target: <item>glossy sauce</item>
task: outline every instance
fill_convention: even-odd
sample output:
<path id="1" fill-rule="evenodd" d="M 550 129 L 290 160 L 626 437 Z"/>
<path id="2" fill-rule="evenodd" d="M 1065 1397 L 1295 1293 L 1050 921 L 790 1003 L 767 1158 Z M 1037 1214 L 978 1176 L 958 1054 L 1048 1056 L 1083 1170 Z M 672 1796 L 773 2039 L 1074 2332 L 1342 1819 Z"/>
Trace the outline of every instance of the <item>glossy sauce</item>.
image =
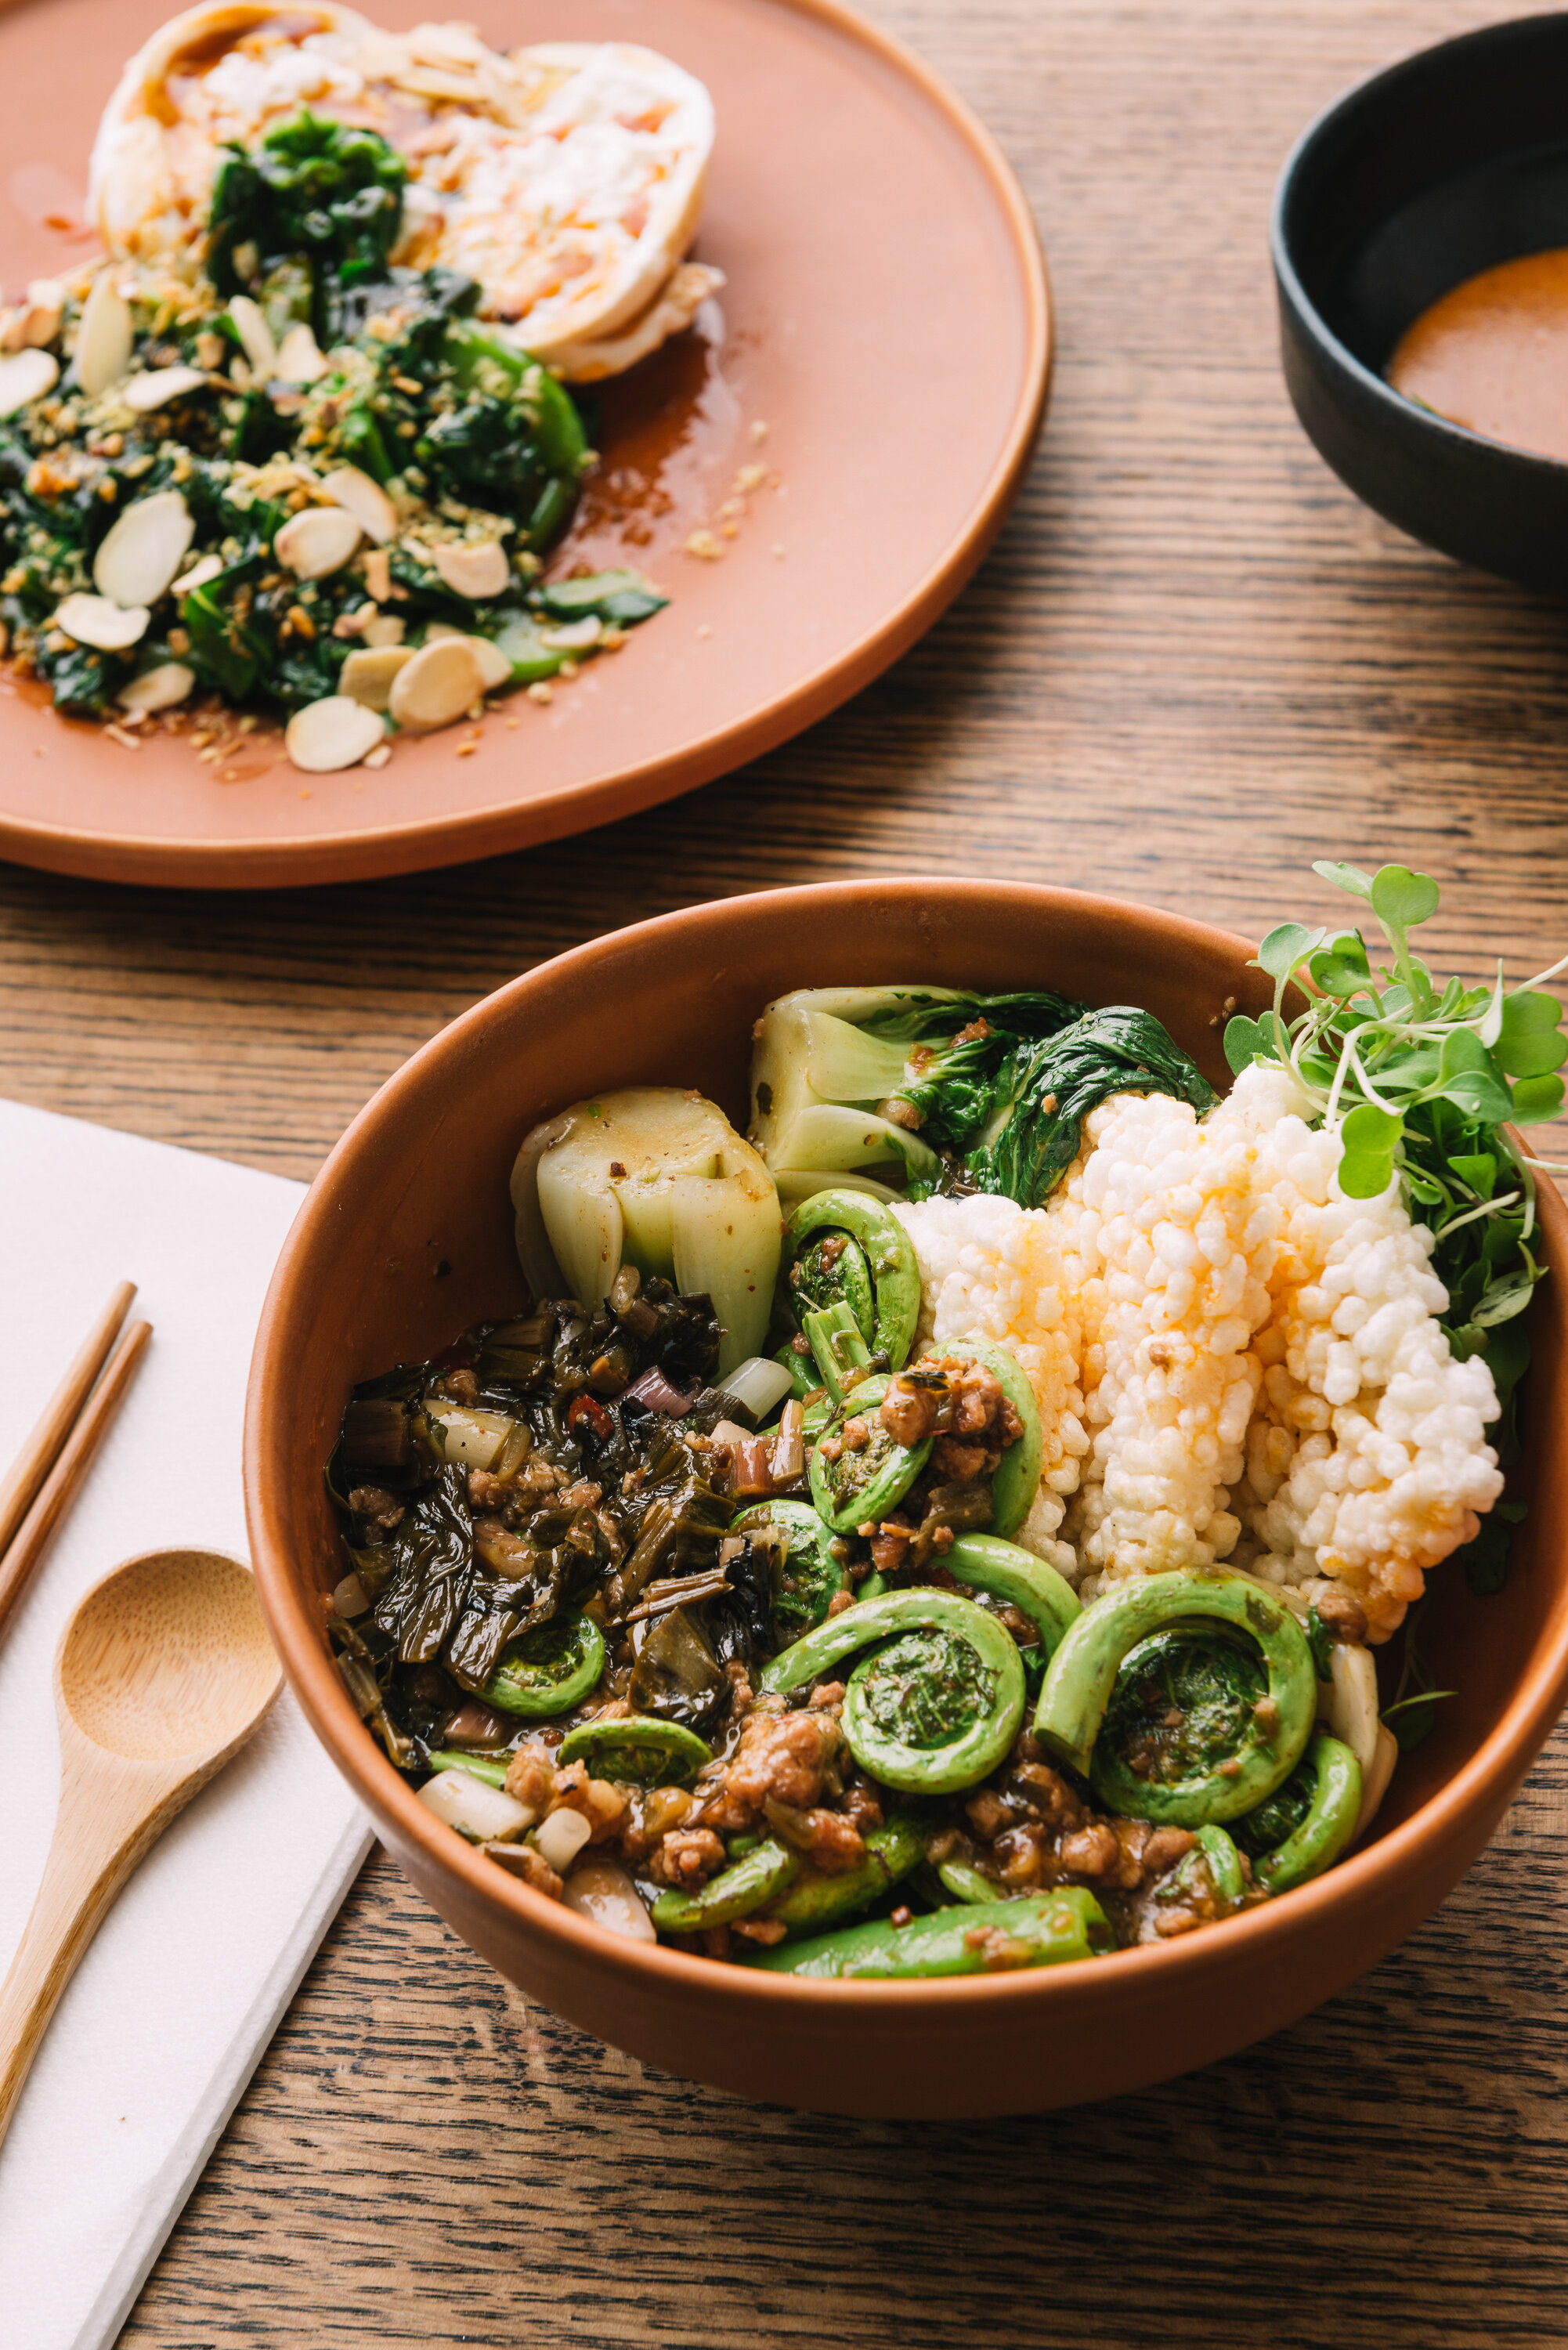
<path id="1" fill-rule="evenodd" d="M 1396 389 L 1456 423 L 1501 443 L 1568 462 L 1568 246 L 1521 257 L 1474 276 L 1451 290 L 1422 315 L 1402 338 L 1387 367 L 1387 380 Z"/>

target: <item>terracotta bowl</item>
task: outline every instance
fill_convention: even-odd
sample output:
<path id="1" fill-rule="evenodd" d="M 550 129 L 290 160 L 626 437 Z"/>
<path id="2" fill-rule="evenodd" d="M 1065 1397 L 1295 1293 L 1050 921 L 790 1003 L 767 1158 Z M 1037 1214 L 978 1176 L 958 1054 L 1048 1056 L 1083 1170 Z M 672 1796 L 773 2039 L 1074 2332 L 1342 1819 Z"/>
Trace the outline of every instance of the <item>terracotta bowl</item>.
<path id="1" fill-rule="evenodd" d="M 1541 1202 L 1553 1277 L 1538 1295 L 1526 1417 L 1530 1515 L 1504 1594 L 1477 1598 L 1458 1572 L 1438 1575 L 1428 1652 L 1450 1699 L 1428 1742 L 1402 1762 L 1371 1845 L 1324 1877 L 1219 1929 L 1056 1970 L 902 1986 L 801 1982 L 616 1939 L 509 1879 L 430 1815 L 358 1720 L 328 1655 L 324 1597 L 344 1569 L 321 1475 L 350 1385 L 402 1359 L 429 1356 L 475 1319 L 515 1311 L 524 1293 L 513 1250 L 506 1180 L 518 1139 L 534 1120 L 583 1092 L 641 1080 L 699 1086 L 742 1119 L 751 1024 L 764 1001 L 794 986 L 896 980 L 1060 989 L 1095 1003 L 1133 1001 L 1152 1009 L 1221 1084 L 1218 1023 L 1228 997 L 1258 1010 L 1260 983 L 1241 939 L 1151 910 L 1035 887 L 915 879 L 817 887 L 742 897 L 639 925 L 559 957 L 483 1001 L 419 1052 L 358 1115 L 314 1183 L 282 1253 L 261 1323 L 249 1388 L 244 1466 L 250 1534 L 264 1602 L 289 1679 L 317 1731 L 413 1881 L 463 1939 L 525 1991 L 579 2026 L 664 2069 L 784 2105 L 875 2116 L 976 2116 L 1061 2106 L 1134 2089 L 1218 2058 L 1296 2018 L 1378 1961 L 1441 1900 L 1488 1842 L 1548 1733 L 1568 1689 L 1568 1450 L 1549 1440 L 1568 1410 L 1568 1214 L 1549 1190 Z"/>

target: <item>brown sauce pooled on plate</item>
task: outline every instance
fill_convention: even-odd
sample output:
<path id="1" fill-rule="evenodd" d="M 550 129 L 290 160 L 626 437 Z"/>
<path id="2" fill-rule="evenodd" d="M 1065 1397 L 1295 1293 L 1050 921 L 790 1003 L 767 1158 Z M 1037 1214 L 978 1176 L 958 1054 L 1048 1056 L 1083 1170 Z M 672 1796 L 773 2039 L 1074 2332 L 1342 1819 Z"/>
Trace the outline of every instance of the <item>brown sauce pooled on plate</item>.
<path id="1" fill-rule="evenodd" d="M 1441 297 L 1407 330 L 1387 366 L 1387 379 L 1396 390 L 1467 429 L 1513 447 L 1568 462 L 1568 246 L 1521 257 L 1473 276 Z"/>

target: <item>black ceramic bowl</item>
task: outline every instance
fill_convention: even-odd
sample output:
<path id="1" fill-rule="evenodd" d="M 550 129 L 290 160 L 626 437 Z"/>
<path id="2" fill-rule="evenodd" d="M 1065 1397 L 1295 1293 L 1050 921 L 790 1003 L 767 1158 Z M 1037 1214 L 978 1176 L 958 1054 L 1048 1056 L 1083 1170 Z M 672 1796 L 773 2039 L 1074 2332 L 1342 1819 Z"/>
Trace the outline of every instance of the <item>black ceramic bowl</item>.
<path id="1" fill-rule="evenodd" d="M 1309 128 L 1288 158 L 1275 196 L 1271 229 L 1286 383 L 1299 419 L 1323 457 L 1359 497 L 1402 528 L 1456 558 L 1534 587 L 1568 590 L 1568 464 L 1498 444 L 1412 404 L 1383 381 L 1383 370 L 1402 334 L 1436 299 L 1479 271 L 1530 253 L 1568 244 L 1568 14 L 1551 14 L 1493 26 L 1425 50 L 1349 90 Z"/>

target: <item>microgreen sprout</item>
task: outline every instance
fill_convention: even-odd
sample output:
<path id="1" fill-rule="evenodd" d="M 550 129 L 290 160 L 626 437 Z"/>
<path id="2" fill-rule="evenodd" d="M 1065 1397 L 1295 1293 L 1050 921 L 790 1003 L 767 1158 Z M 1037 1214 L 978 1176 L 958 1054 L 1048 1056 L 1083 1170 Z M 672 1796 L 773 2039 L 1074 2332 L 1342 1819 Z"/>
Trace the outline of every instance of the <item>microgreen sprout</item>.
<path id="1" fill-rule="evenodd" d="M 1444 1326 L 1456 1357 L 1486 1356 L 1504 1412 L 1499 1455 L 1506 1461 L 1512 1449 L 1511 1397 L 1528 1360 L 1528 1344 L 1517 1322 L 1544 1269 L 1536 1253 L 1535 1171 L 1564 1172 L 1528 1155 L 1506 1128 L 1552 1118 L 1564 1102 L 1563 1005 L 1544 984 L 1568 966 L 1568 958 L 1511 990 L 1500 965 L 1494 982 L 1471 987 L 1457 977 L 1440 983 L 1414 949 L 1410 934 L 1437 911 L 1440 892 L 1431 878 L 1394 864 L 1370 875 L 1350 863 L 1321 861 L 1314 871 L 1367 906 L 1380 927 L 1389 960 L 1375 966 L 1363 932 L 1283 923 L 1263 939 L 1255 963 L 1274 981 L 1273 1006 L 1258 1020 L 1237 1014 L 1225 1028 L 1226 1058 L 1237 1073 L 1260 1058 L 1292 1070 L 1309 1120 L 1338 1130 L 1344 1145 L 1339 1186 L 1349 1199 L 1378 1199 L 1397 1179 L 1409 1213 L 1435 1234 L 1434 1269 L 1450 1295 Z M 1293 984 L 1306 1007 L 1287 1017 L 1287 997 Z"/>

